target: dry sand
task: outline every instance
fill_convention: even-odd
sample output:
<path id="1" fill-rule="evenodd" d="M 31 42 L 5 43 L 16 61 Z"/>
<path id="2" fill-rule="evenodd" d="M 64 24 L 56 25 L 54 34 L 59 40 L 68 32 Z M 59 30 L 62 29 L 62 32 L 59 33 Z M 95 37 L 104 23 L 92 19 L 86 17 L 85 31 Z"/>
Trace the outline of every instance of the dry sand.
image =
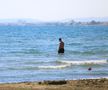
<path id="1" fill-rule="evenodd" d="M 84 80 L 70 80 L 64 81 L 66 80 L 58 81 L 51 81 L 35 82 L 26 82 L 18 83 L 14 83 L 8 84 L 10 83 L 4 84 L 0 84 L 0 90 L 108 90 L 108 79 L 86 79 Z"/>

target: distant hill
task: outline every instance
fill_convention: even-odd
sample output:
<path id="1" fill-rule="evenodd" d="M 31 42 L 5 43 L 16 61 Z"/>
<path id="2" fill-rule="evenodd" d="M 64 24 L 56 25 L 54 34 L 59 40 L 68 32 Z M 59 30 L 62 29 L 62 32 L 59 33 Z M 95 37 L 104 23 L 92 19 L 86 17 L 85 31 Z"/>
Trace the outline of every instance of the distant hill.
<path id="1" fill-rule="evenodd" d="M 102 18 L 98 17 L 99 18 L 95 17 L 91 17 L 89 18 L 79 18 L 73 19 L 77 22 L 80 22 L 78 21 L 83 22 L 89 22 L 93 20 L 99 22 L 108 22 L 108 17 L 100 17 Z"/>
<path id="2" fill-rule="evenodd" d="M 68 19 L 63 20 L 54 22 L 54 21 L 45 22 L 44 20 L 44 22 L 39 20 L 33 19 L 29 19 L 27 18 L 23 19 L 25 18 L 21 19 L 0 19 L 0 25 L 108 25 L 108 17 L 99 18 L 95 18 L 92 17 L 88 18 L 82 18 Z"/>

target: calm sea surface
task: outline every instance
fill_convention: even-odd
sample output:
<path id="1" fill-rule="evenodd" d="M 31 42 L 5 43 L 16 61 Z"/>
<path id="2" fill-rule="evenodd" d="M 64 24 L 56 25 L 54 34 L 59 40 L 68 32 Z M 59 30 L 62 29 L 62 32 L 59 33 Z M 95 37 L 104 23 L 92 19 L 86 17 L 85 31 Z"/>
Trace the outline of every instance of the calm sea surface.
<path id="1" fill-rule="evenodd" d="M 62 26 L 0 26 L 0 83 L 15 82 L 33 81 L 50 80 L 62 80 L 72 79 L 93 78 L 103 78 L 108 77 L 108 30 L 108 26 L 64 26 L 60 25 Z M 58 55 L 57 51 L 59 43 L 58 39 L 60 36 L 63 40 L 65 44 L 65 53 L 62 55 Z M 92 69 L 90 72 L 88 69 L 90 66 Z"/>

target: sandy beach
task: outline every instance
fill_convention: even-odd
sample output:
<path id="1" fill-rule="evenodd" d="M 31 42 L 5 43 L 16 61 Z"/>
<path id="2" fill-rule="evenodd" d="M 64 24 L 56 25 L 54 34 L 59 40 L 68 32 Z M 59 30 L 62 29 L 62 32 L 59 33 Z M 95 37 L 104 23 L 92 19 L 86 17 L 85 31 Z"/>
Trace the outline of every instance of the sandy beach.
<path id="1" fill-rule="evenodd" d="M 0 84 L 0 90 L 108 90 L 108 79 L 85 79 L 81 80 L 68 80 L 64 81 L 66 80 L 58 81 L 50 81 L 34 82 L 28 82 L 14 83 L 10 83 Z"/>

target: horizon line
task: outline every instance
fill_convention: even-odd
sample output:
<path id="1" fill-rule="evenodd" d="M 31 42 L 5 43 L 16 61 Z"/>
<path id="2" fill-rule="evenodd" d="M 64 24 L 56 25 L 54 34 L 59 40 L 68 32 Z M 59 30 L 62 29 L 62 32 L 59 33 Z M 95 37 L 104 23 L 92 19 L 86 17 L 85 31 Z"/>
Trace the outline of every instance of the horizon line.
<path id="1" fill-rule="evenodd" d="M 6 21 L 11 20 L 20 20 L 18 21 L 23 20 L 28 20 L 40 22 L 58 22 L 65 21 L 69 21 L 73 20 L 74 21 L 91 21 L 94 20 L 99 21 L 97 20 L 102 21 L 108 21 L 108 16 L 104 17 L 87 17 L 73 18 L 67 18 L 59 20 L 42 20 L 34 18 L 0 18 L 0 20 L 1 20 L 5 21 L 6 19 Z M 90 19 L 91 19 L 92 20 L 90 20 Z M 1 22 L 2 21 L 0 21 L 0 22 Z"/>

